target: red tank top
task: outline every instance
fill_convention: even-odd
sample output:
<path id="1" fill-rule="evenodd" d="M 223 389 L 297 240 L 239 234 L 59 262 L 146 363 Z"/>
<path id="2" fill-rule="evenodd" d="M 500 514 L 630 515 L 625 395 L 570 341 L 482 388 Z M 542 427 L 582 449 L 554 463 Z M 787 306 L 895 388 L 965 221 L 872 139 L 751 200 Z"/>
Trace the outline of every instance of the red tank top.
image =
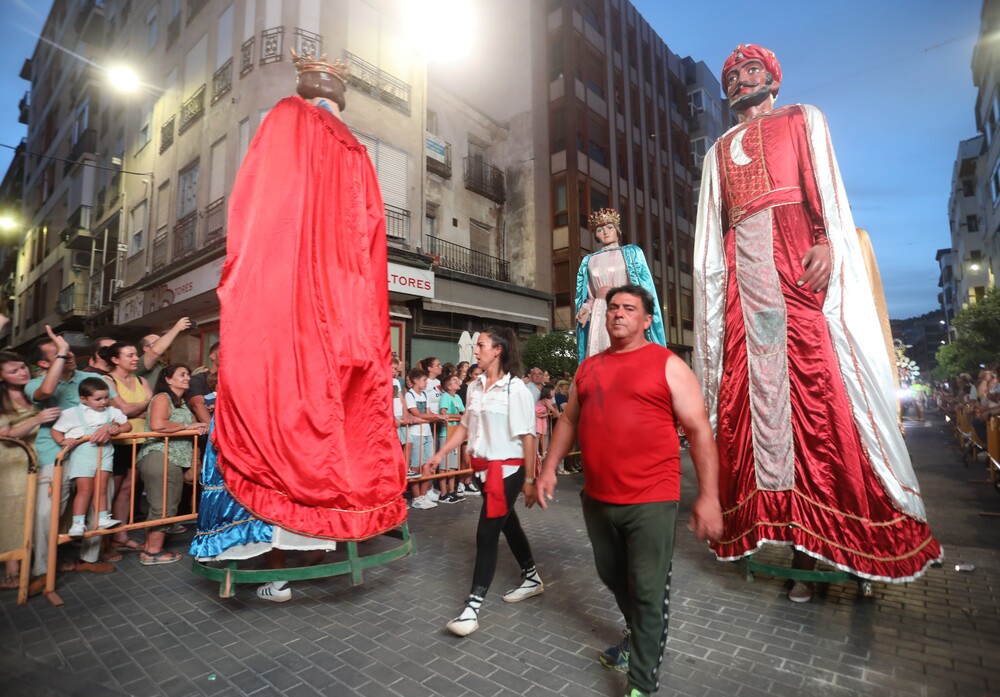
<path id="1" fill-rule="evenodd" d="M 631 504 L 680 500 L 679 445 L 670 392 L 665 373 L 666 362 L 674 354 L 658 344 L 651 343 L 640 349 L 623 353 L 602 352 L 583 361 L 576 374 L 575 385 L 581 411 L 578 430 L 585 475 L 584 492 L 593 499 L 614 504 Z"/>

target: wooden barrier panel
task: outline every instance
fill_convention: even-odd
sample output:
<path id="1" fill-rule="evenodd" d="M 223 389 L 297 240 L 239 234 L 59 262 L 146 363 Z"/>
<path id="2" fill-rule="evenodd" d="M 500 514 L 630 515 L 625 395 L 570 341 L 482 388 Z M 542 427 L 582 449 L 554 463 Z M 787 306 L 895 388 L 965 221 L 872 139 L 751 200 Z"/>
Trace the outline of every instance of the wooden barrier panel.
<path id="1" fill-rule="evenodd" d="M 18 561 L 19 565 L 17 602 L 20 606 L 28 601 L 35 510 L 39 472 L 37 456 L 33 448 L 20 439 L 0 435 L 0 441 L 25 452 L 25 464 L 0 465 L 0 524 L 5 542 L 0 549 L 0 562 Z M 8 542 L 16 544 L 13 548 L 3 549 L 11 546 Z"/>

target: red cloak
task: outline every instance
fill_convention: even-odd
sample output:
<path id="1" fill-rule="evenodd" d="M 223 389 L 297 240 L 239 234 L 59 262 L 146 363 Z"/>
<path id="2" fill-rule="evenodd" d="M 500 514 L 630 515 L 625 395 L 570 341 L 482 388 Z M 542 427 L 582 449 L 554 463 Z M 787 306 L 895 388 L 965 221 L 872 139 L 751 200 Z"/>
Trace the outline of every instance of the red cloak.
<path id="1" fill-rule="evenodd" d="M 303 535 L 346 540 L 364 539 L 400 525 L 405 519 L 405 467 L 392 416 L 386 241 L 383 200 L 368 152 L 337 117 L 294 96 L 279 101 L 262 123 L 240 169 L 230 198 L 227 257 L 218 291 L 221 309 L 221 350 L 215 437 L 219 465 L 231 494 L 257 517 Z"/>

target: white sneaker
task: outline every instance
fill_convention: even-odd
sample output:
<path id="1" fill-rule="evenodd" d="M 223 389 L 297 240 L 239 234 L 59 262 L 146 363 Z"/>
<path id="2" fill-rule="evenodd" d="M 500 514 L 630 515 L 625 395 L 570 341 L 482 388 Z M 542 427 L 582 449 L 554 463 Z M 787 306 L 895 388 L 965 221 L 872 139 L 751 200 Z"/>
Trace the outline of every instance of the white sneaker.
<path id="1" fill-rule="evenodd" d="M 463 492 L 467 495 L 476 496 L 481 496 L 481 492 L 475 483 L 471 483 L 465 486 L 465 491 Z"/>
<path id="2" fill-rule="evenodd" d="M 502 596 L 503 601 L 509 603 L 515 603 L 542 593 L 544 592 L 544 587 L 540 577 L 536 574 L 531 577 L 525 579 L 521 585 L 516 588 L 509 591 Z"/>
<path id="3" fill-rule="evenodd" d="M 429 501 L 433 502 L 437 502 L 440 498 L 440 493 L 437 489 L 433 487 L 428 490 L 428 492 L 425 496 Z"/>
<path id="4" fill-rule="evenodd" d="M 73 523 L 68 532 L 69 537 L 82 537 L 86 531 L 86 525 L 83 523 Z"/>
<path id="5" fill-rule="evenodd" d="M 256 593 L 258 598 L 274 602 L 284 602 L 290 600 L 292 593 L 290 588 L 286 582 L 285 588 L 277 589 L 274 582 L 269 582 L 258 587 Z"/>
<path id="6" fill-rule="evenodd" d="M 106 529 L 120 525 L 122 521 L 108 517 L 106 518 L 99 519 L 98 524 L 98 529 Z"/>
<path id="7" fill-rule="evenodd" d="M 412 504 L 412 508 L 417 509 L 425 510 L 434 508 L 438 506 L 438 504 L 430 500 L 425 496 L 421 496 L 414 499 Z"/>
<path id="8" fill-rule="evenodd" d="M 464 484 L 460 483 L 458 483 L 456 489 L 456 493 L 461 496 L 465 494 L 465 488 Z"/>

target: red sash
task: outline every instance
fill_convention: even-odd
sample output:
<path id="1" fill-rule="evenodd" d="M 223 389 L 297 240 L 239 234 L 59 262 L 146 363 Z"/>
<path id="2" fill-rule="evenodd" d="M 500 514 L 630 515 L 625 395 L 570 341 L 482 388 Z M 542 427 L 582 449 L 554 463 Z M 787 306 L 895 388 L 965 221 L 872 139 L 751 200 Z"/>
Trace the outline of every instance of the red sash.
<path id="1" fill-rule="evenodd" d="M 483 458 L 471 457 L 471 465 L 473 470 L 479 472 L 485 470 L 487 471 L 486 479 L 484 484 L 483 491 L 486 496 L 486 518 L 492 518 L 501 517 L 507 514 L 507 507 L 504 490 L 502 467 L 506 465 L 524 467 L 524 458 L 501 460 L 487 460 Z"/>

